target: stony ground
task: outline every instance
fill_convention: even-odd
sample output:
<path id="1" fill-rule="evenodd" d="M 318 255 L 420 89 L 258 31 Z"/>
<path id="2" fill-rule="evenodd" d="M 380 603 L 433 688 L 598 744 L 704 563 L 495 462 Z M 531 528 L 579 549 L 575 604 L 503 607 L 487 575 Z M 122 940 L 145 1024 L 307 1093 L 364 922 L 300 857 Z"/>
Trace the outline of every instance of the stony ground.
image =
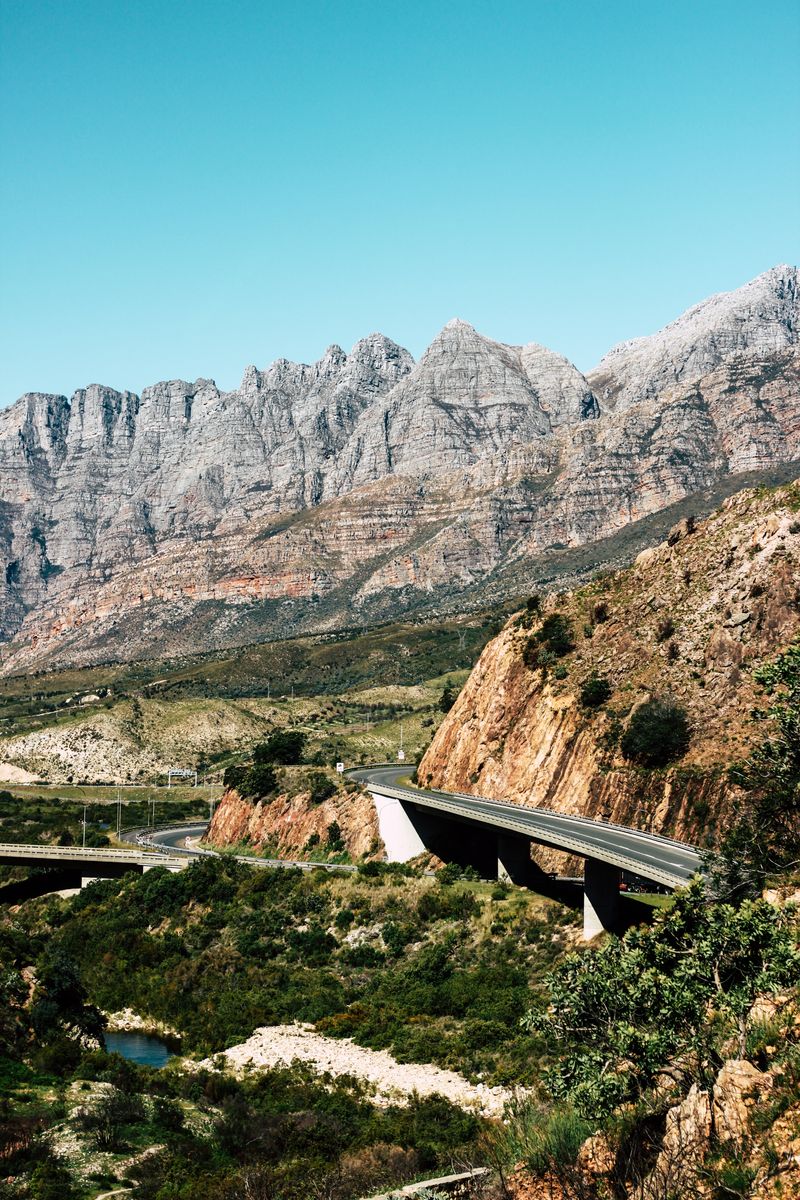
<path id="1" fill-rule="evenodd" d="M 287 1026 L 271 1026 L 259 1028 L 244 1042 L 211 1059 L 204 1060 L 200 1065 L 211 1068 L 224 1058 L 227 1067 L 238 1072 L 300 1061 L 311 1065 L 322 1074 L 354 1076 L 375 1088 L 374 1101 L 379 1104 L 403 1102 L 415 1093 L 424 1096 L 439 1094 L 463 1108 L 478 1111 L 485 1116 L 499 1116 L 508 1102 L 514 1099 L 516 1093 L 503 1088 L 471 1083 L 455 1072 L 444 1070 L 430 1064 L 400 1064 L 390 1053 L 359 1047 L 350 1039 L 330 1038 L 315 1032 L 310 1025 L 295 1024 Z"/>

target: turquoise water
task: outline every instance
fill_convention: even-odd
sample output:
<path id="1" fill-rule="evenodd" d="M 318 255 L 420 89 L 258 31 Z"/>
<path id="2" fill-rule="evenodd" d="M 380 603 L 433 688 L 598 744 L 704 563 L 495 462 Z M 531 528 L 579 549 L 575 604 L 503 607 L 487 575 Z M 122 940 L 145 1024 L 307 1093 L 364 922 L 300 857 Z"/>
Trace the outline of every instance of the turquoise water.
<path id="1" fill-rule="evenodd" d="M 105 1041 L 108 1052 L 114 1052 L 129 1060 L 139 1064 L 157 1068 L 162 1068 L 173 1055 L 165 1043 L 156 1037 L 136 1032 L 105 1032 Z"/>

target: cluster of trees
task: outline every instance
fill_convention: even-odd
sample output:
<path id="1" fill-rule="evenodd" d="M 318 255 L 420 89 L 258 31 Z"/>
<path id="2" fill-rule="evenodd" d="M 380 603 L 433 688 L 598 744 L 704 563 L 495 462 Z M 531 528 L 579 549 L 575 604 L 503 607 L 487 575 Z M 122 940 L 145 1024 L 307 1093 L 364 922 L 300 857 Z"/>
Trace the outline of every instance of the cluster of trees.
<path id="1" fill-rule="evenodd" d="M 224 772 L 223 781 L 226 788 L 233 788 L 245 797 L 259 799 L 269 798 L 277 790 L 279 779 L 276 766 L 302 764 L 307 735 L 298 730 L 275 730 L 265 741 L 254 746 L 249 764 L 229 766 Z"/>
<path id="2" fill-rule="evenodd" d="M 66 905 L 44 901 L 30 910 L 46 912 L 52 946 L 74 961 L 93 1001 L 109 1012 L 128 1006 L 179 1028 L 186 1048 L 208 1054 L 247 1037 L 259 1025 L 297 1020 L 327 1020 L 365 1044 L 389 1048 L 408 1057 L 521 1081 L 527 1075 L 531 1041 L 519 1035 L 517 1024 L 530 1002 L 530 978 L 556 960 L 559 942 L 550 936 L 569 915 L 555 904 L 533 921 L 527 915 L 528 902 L 499 899 L 489 929 L 480 919 L 481 903 L 466 886 L 405 877 L 376 867 L 348 880 L 290 870 L 257 872 L 227 859 L 203 859 L 178 875 L 154 869 L 143 876 L 97 882 Z M 360 957 L 332 930 L 355 925 L 375 930 Z M 332 822 L 326 841 L 334 847 L 338 832 Z M 428 965 L 435 950 L 436 970 Z"/>

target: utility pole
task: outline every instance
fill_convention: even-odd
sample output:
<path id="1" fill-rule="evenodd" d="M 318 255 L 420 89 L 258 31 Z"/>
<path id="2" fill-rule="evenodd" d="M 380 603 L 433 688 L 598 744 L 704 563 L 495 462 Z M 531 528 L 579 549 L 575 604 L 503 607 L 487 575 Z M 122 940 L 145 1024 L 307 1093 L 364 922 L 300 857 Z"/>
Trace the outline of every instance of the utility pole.
<path id="1" fill-rule="evenodd" d="M 117 840 L 121 840 L 121 790 L 119 786 L 117 788 Z"/>
<path id="2" fill-rule="evenodd" d="M 87 806 L 88 805 L 84 804 L 83 809 L 83 819 L 82 823 L 83 829 L 82 843 L 82 847 L 85 848 L 86 844 L 86 837 L 87 815 Z"/>

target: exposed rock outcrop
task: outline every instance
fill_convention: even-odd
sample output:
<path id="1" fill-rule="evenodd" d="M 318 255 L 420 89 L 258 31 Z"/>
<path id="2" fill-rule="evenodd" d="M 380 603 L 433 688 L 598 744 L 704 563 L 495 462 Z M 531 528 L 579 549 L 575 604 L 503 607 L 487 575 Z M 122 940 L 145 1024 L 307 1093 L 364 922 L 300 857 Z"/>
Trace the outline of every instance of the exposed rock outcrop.
<path id="1" fill-rule="evenodd" d="M 660 546 L 643 553 L 632 568 L 601 579 L 575 593 L 547 599 L 544 613 L 560 612 L 570 621 L 576 648 L 560 661 L 565 677 L 525 666 L 523 647 L 541 624 L 542 617 L 515 617 L 487 647 L 419 766 L 420 779 L 435 786 L 614 821 L 695 841 L 735 816 L 736 790 L 722 767 L 745 753 L 755 737 L 763 737 L 763 725 L 752 718 L 761 696 L 751 674 L 756 665 L 778 652 L 800 632 L 800 519 L 800 484 L 767 493 L 745 492 L 726 502 L 715 516 L 695 528 L 691 521 Z M 657 772 L 637 770 L 624 760 L 616 744 L 620 724 L 637 704 L 651 695 L 670 696 L 685 708 L 693 731 L 688 753 L 676 768 Z M 597 711 L 580 707 L 581 685 L 594 674 L 606 679 L 613 691 L 607 705 Z M 556 864 L 553 854 L 540 850 L 540 861 Z"/>
<path id="2" fill-rule="evenodd" d="M 797 270 L 788 267 L 771 270 L 740 290 L 699 305 L 659 334 L 615 348 L 588 377 L 541 345 L 509 346 L 487 339 L 461 320 L 448 323 L 416 365 L 407 352 L 380 334 L 368 336 L 347 353 L 334 345 L 311 367 L 280 360 L 264 371 L 249 366 L 238 390 L 223 394 L 211 380 L 161 382 L 137 395 L 92 385 L 71 397 L 30 394 L 0 413 L 0 641 L 8 641 L 0 671 L 213 649 L 300 631 L 380 618 L 432 604 L 450 605 L 518 592 L 520 579 L 539 557 L 590 544 L 724 480 L 730 472 L 758 471 L 800 459 L 800 369 Z"/>
<path id="3" fill-rule="evenodd" d="M 246 843 L 256 851 L 273 852 L 284 859 L 302 855 L 309 850 L 309 839 L 318 838 L 317 845 L 324 849 L 330 825 L 335 822 L 339 826 L 346 849 L 355 859 L 370 855 L 381 855 L 383 848 L 379 833 L 376 813 L 371 798 L 359 789 L 339 789 L 334 795 L 318 804 L 313 804 L 308 792 L 293 794 L 283 793 L 271 800 L 253 802 L 243 798 L 234 790 L 227 790 L 216 808 L 204 841 L 213 846 L 223 847 Z"/>

